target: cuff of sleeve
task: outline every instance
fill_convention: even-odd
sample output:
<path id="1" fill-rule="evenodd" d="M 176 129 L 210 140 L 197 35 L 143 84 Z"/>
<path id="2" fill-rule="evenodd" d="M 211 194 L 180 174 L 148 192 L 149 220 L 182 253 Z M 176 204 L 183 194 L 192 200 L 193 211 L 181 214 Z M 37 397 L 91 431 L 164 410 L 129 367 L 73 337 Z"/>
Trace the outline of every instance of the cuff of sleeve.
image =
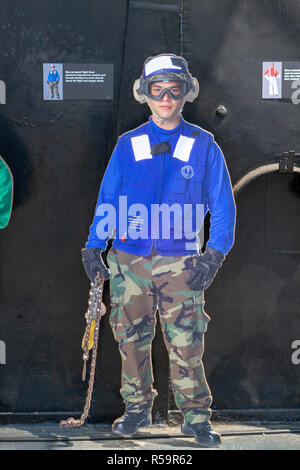
<path id="1" fill-rule="evenodd" d="M 85 248 L 100 248 L 104 252 L 107 246 L 107 242 L 103 241 L 89 241 L 85 244 Z"/>

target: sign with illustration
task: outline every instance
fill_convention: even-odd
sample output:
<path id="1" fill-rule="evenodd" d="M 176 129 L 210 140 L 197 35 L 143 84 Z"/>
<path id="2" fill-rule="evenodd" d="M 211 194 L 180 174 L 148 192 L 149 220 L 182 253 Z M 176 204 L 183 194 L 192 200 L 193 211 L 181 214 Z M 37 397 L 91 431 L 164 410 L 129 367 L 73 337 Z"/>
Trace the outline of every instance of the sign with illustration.
<path id="1" fill-rule="evenodd" d="M 113 64 L 97 64 L 47 63 L 43 65 L 43 100 L 113 100 Z"/>
<path id="2" fill-rule="evenodd" d="M 271 61 L 262 63 L 262 99 L 289 99 L 293 102 L 295 102 L 295 97 L 297 93 L 297 90 L 300 86 L 300 62 L 285 62 Z"/>

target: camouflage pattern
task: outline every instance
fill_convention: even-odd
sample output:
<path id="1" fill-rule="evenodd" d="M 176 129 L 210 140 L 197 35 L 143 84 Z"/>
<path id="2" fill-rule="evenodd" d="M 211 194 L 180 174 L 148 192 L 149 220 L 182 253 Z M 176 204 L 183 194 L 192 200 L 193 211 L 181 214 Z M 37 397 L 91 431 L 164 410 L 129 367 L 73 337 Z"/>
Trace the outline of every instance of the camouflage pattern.
<path id="1" fill-rule="evenodd" d="M 165 343 L 169 356 L 172 386 L 176 403 L 183 414 L 186 422 L 193 423 L 208 421 L 211 415 L 212 396 L 206 380 L 202 360 L 204 349 L 204 336 L 210 318 L 204 310 L 204 291 L 192 291 L 186 283 L 190 272 L 195 263 L 197 255 L 177 256 L 163 256 L 153 253 L 146 257 L 125 253 L 112 247 L 108 252 L 107 259 L 111 274 L 110 286 L 111 306 L 110 324 L 115 338 L 118 343 L 122 361 L 121 395 L 126 405 L 130 404 L 130 410 L 138 412 L 146 407 L 151 407 L 157 393 L 153 386 L 153 374 L 151 358 L 151 343 L 155 333 L 156 312 L 158 308 Z"/>
<path id="2" fill-rule="evenodd" d="M 55 90 L 56 97 L 59 98 L 60 98 L 59 94 L 58 83 L 56 82 L 49 82 L 49 88 L 51 92 L 51 98 L 55 97 L 54 96 L 54 92 Z"/>

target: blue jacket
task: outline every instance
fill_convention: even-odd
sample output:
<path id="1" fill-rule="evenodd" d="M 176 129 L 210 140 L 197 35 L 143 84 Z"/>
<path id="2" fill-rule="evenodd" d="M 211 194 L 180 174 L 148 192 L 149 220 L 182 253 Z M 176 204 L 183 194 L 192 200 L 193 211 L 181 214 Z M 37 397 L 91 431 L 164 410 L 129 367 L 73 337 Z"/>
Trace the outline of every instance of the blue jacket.
<path id="1" fill-rule="evenodd" d="M 48 74 L 48 82 L 59 82 L 60 79 L 59 74 L 57 71 L 57 70 L 52 71 L 51 69 Z"/>
<path id="2" fill-rule="evenodd" d="M 183 118 L 175 129 L 165 130 L 157 126 L 150 117 L 149 121 L 135 129 L 120 136 L 107 167 L 100 189 L 94 217 L 86 244 L 87 248 L 97 247 L 105 250 L 108 241 L 115 231 L 113 245 L 116 249 L 141 256 L 148 256 L 154 246 L 158 254 L 165 256 L 174 255 L 179 256 L 199 252 L 201 248 L 197 234 L 202 225 L 204 217 L 209 209 L 211 216 L 210 238 L 207 244 L 226 255 L 234 244 L 234 237 L 236 210 L 231 183 L 224 157 L 212 134 L 195 125 L 186 122 Z M 162 142 L 168 142 L 169 148 L 155 155 L 154 146 Z M 163 204 L 170 209 L 168 218 L 160 209 Z M 200 214 L 197 222 L 196 203 Z M 163 220 L 169 222 L 164 225 Z"/>

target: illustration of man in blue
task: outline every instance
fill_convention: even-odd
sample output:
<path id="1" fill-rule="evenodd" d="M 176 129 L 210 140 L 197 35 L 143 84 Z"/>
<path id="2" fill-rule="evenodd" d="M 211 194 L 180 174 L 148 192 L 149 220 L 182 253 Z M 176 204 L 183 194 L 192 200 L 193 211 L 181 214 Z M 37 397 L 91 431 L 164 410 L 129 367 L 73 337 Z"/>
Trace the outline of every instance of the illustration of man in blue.
<path id="1" fill-rule="evenodd" d="M 82 252 L 83 263 L 89 279 L 94 282 L 97 271 L 110 281 L 111 309 L 110 324 L 119 347 L 122 362 L 121 393 L 125 406 L 125 413 L 113 423 L 112 432 L 124 436 L 132 436 L 141 428 L 150 424 L 153 401 L 157 393 L 153 386 L 151 355 L 151 345 L 155 332 L 156 313 L 158 309 L 165 343 L 169 356 L 172 386 L 176 403 L 183 416 L 182 431 L 184 435 L 193 436 L 200 445 L 218 448 L 222 437 L 210 426 L 212 395 L 206 380 L 203 366 L 204 336 L 210 318 L 204 310 L 204 290 L 209 287 L 234 242 L 236 210 L 230 178 L 222 152 L 211 133 L 184 120 L 181 114 L 186 101 L 192 102 L 198 96 L 199 82 L 190 74 L 186 60 L 173 54 L 161 54 L 146 60 L 141 77 L 133 84 L 134 97 L 141 103 L 147 103 L 152 112 L 149 121 L 119 137 L 103 178 L 87 243 Z M 202 255 L 198 234 L 208 211 L 210 212 L 210 238 Z M 115 230 L 115 237 L 107 256 L 108 270 L 101 255 Z M 203 208 L 203 216 L 197 223 L 197 209 Z"/>
<path id="2" fill-rule="evenodd" d="M 57 98 L 58 99 L 60 99 L 59 90 L 58 91 L 58 86 L 60 79 L 60 77 L 58 72 L 56 69 L 54 64 L 52 64 L 48 75 L 47 82 L 48 85 L 51 93 L 51 97 L 53 100 L 54 96 L 54 90 Z"/>

